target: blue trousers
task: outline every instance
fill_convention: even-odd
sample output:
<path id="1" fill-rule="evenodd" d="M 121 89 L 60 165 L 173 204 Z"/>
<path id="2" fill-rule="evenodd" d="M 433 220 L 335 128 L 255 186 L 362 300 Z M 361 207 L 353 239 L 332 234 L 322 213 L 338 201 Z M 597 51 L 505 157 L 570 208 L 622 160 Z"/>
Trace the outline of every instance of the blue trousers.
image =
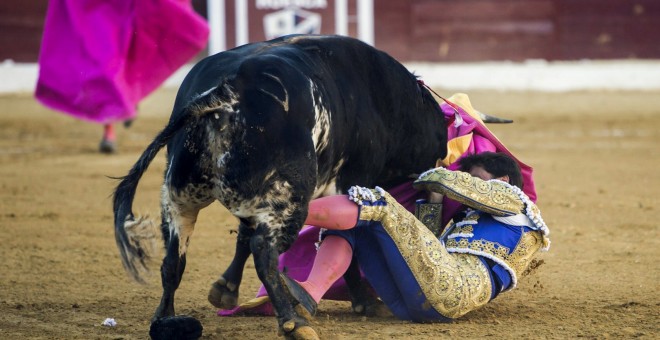
<path id="1" fill-rule="evenodd" d="M 347 230 L 329 230 L 325 232 L 325 236 L 334 235 L 342 237 L 349 242 L 364 274 L 366 278 L 379 296 L 397 318 L 421 323 L 428 322 L 449 322 L 453 320 L 440 314 L 429 305 L 420 287 L 393 240 L 384 229 L 380 222 L 374 221 L 359 221 L 355 228 Z"/>

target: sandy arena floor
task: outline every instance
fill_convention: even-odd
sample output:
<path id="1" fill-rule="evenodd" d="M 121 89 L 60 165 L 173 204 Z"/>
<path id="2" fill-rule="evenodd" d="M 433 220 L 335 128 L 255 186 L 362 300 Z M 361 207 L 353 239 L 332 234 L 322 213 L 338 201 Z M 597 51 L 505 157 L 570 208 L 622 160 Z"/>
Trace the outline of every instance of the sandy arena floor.
<path id="1" fill-rule="evenodd" d="M 540 256 L 546 263 L 520 282 L 519 288 L 496 299 L 486 307 L 450 324 L 414 324 L 390 318 L 368 318 L 352 315 L 347 302 L 322 301 L 314 327 L 323 339 L 549 338 L 656 338 L 660 337 L 660 244 L 659 237 L 660 203 L 660 93 L 567 93 L 559 94 L 471 92 L 472 102 L 479 110 L 515 119 L 515 124 L 491 128 L 519 158 L 534 167 L 543 216 L 551 229 L 551 251 Z M 149 286 L 134 284 L 123 271 L 114 242 L 110 196 L 116 182 L 106 176 L 123 176 L 156 133 L 166 124 L 174 97 L 173 90 L 160 90 L 145 101 L 132 128 L 119 130 L 119 153 L 111 156 L 96 153 L 101 126 L 75 120 L 40 106 L 30 95 L 0 96 L 0 338 L 8 339 L 148 339 L 149 320 L 159 300 L 161 291 L 157 266 Z M 276 339 L 276 320 L 271 317 L 219 318 L 206 299 L 209 286 L 229 263 L 234 246 L 236 221 L 217 203 L 201 213 L 189 251 L 188 266 L 176 298 L 177 313 L 196 316 L 204 325 L 204 339 Z M 134 210 L 158 217 L 158 199 L 164 164 L 163 153 L 154 162 L 139 186 Z M 240 301 L 253 297 L 259 284 L 252 263 L 248 263 Z M 101 326 L 105 318 L 114 318 L 118 324 L 114 328 Z"/>

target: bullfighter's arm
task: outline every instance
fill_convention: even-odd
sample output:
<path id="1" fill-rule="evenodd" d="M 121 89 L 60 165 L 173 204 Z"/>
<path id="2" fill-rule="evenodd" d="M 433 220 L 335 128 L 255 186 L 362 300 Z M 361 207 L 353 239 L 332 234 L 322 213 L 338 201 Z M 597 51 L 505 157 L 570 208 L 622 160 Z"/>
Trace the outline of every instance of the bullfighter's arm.
<path id="1" fill-rule="evenodd" d="M 485 181 L 479 178 L 473 176 L 468 173 L 459 171 L 452 171 L 441 167 L 430 170 L 424 173 L 414 182 L 413 186 L 418 189 L 424 189 L 445 195 L 452 199 L 475 209 L 480 210 L 498 216 L 511 216 L 524 212 L 525 204 L 519 194 L 519 190 L 510 184 L 496 180 Z"/>

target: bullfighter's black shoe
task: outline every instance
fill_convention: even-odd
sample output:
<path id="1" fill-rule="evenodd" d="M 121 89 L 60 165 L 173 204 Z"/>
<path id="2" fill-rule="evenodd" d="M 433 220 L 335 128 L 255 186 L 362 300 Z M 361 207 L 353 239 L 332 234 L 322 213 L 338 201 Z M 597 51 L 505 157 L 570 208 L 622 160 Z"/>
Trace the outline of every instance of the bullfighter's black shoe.
<path id="1" fill-rule="evenodd" d="M 107 139 L 103 138 L 100 143 L 99 146 L 99 152 L 102 153 L 107 154 L 111 154 L 116 152 L 116 143 Z"/>

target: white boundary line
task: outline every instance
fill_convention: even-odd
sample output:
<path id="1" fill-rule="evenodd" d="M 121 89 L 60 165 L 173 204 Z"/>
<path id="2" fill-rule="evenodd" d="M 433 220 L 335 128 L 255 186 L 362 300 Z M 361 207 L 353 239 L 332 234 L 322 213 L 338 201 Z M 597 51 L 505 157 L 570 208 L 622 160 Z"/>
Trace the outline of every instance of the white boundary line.
<path id="1" fill-rule="evenodd" d="M 458 90 L 540 91 L 557 92 L 580 90 L 660 90 L 660 60 L 614 60 L 605 61 L 552 62 L 538 61 L 529 61 L 520 63 L 506 62 L 460 63 L 404 63 L 409 70 L 419 76 L 430 86 Z M 21 63 L 5 62 L 0 64 L 0 94 L 9 93 L 32 92 L 36 83 L 38 71 L 37 65 L 33 63 Z M 192 66 L 186 65 L 180 69 L 164 83 L 164 87 L 177 88 Z"/>
<path id="2" fill-rule="evenodd" d="M 497 90 L 558 92 L 581 90 L 660 90 L 660 60 L 604 60 L 561 62 L 549 62 L 542 60 L 530 60 L 522 63 L 504 62 L 457 63 L 406 63 L 409 70 L 420 76 L 430 86 L 455 89 L 474 89 Z"/>

